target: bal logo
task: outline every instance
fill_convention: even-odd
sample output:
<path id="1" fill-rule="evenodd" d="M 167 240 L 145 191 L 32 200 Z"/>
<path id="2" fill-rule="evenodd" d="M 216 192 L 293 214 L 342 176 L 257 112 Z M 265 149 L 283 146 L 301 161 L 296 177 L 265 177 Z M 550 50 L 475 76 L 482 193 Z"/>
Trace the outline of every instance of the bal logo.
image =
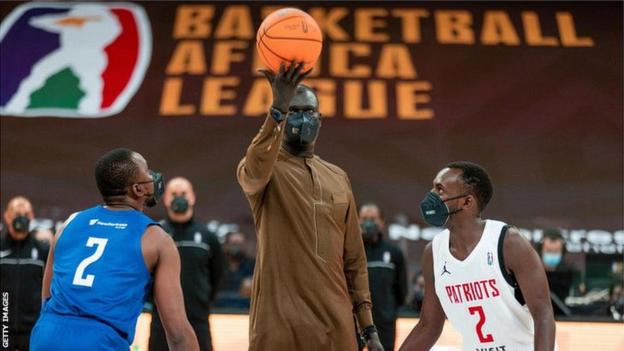
<path id="1" fill-rule="evenodd" d="M 15 116 L 44 116 L 89 118 L 110 116 L 122 111 L 140 86 L 145 74 L 151 54 L 151 33 L 148 18 L 140 5 L 126 3 L 28 3 L 17 7 L 4 19 L 0 27 L 0 114 Z"/>

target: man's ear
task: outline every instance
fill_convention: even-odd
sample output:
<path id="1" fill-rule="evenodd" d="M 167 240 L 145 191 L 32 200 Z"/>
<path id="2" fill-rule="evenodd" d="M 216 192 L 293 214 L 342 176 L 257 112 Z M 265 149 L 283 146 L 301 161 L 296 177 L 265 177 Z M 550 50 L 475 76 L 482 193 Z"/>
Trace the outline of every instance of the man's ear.
<path id="1" fill-rule="evenodd" d="M 191 192 L 187 193 L 187 198 L 190 206 L 193 208 L 196 202 L 196 197 L 194 192 L 193 191 L 189 191 Z"/>
<path id="2" fill-rule="evenodd" d="M 474 197 L 473 195 L 468 195 L 468 196 L 464 198 L 464 206 L 469 209 L 470 209 L 475 206 L 477 206 L 477 201 Z"/>
<path id="3" fill-rule="evenodd" d="M 135 184 L 137 183 L 130 185 L 130 191 L 133 196 L 138 198 L 139 197 L 143 196 L 146 192 L 145 193 L 144 187 L 141 186 L 144 184 Z"/>

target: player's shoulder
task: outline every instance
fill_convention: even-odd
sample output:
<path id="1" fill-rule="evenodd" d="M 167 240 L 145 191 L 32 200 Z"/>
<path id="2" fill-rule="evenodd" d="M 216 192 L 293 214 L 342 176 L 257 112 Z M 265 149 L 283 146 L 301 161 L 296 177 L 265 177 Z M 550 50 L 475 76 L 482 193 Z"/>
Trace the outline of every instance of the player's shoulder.
<path id="1" fill-rule="evenodd" d="M 173 232 L 173 226 L 168 219 L 162 219 L 158 221 L 159 226 L 169 235 L 171 235 Z"/>
<path id="2" fill-rule="evenodd" d="M 343 169 L 336 165 L 323 159 L 317 155 L 313 156 L 318 160 L 318 162 L 332 172 L 338 175 L 342 176 L 347 177 L 347 174 Z"/>
<path id="3" fill-rule="evenodd" d="M 151 224 L 153 225 L 148 225 L 145 229 L 143 236 L 147 241 L 154 241 L 155 243 L 173 241 L 172 237 L 158 224 Z"/>
<path id="4" fill-rule="evenodd" d="M 425 246 L 423 250 L 422 257 L 421 257 L 423 269 L 427 269 L 431 271 L 432 273 L 433 269 L 434 254 L 433 249 L 433 241 L 429 241 Z"/>
<path id="5" fill-rule="evenodd" d="M 522 255 L 533 251 L 534 249 L 532 245 L 528 239 L 524 236 L 518 228 L 512 225 L 507 225 L 504 237 L 498 239 L 503 241 L 498 243 L 503 246 L 503 252 L 505 256 L 514 255 Z"/>

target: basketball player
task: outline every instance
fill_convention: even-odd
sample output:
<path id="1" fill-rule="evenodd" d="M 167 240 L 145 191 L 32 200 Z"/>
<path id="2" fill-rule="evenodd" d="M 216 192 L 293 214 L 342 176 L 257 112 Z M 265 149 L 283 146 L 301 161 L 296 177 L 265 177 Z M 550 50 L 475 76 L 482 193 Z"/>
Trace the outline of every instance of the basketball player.
<path id="1" fill-rule="evenodd" d="M 401 350 L 429 350 L 441 334 L 446 316 L 463 337 L 463 350 L 494 351 L 554 350 L 555 344 L 555 325 L 546 276 L 539 257 L 528 241 L 523 238 L 517 229 L 499 221 L 482 219 L 481 214 L 492 197 L 493 190 L 488 173 L 478 165 L 468 162 L 452 162 L 439 172 L 433 182 L 433 188 L 420 205 L 426 223 L 436 226 L 443 226 L 447 229 L 437 235 L 425 248 L 422 263 L 425 280 L 425 293 L 420 320 L 402 345 Z"/>
<path id="2" fill-rule="evenodd" d="M 180 282 L 180 261 L 177 249 L 172 240 L 157 223 L 142 213 L 145 206 L 155 206 L 163 190 L 163 180 L 160 174 L 149 170 L 146 160 L 139 154 L 127 149 L 115 149 L 102 156 L 97 162 L 95 168 L 96 181 L 105 204 L 78 212 L 69 217 L 52 242 L 44 276 L 42 296 L 44 301 L 41 315 L 33 330 L 31 338 L 31 350 L 61 351 L 86 350 L 127 350 L 134 337 L 136 322 L 142 308 L 146 294 L 154 277 L 154 295 L 171 350 L 198 350 L 197 340 L 186 316 Z"/>

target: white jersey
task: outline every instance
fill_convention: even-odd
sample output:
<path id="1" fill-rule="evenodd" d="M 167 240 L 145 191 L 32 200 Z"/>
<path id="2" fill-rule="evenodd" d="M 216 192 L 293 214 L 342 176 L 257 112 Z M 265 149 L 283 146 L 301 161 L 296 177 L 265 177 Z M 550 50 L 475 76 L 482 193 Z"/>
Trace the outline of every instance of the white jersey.
<path id="1" fill-rule="evenodd" d="M 533 320 L 524 301 L 520 303 L 515 295 L 514 281 L 508 274 L 504 275 L 499 262 L 499 256 L 502 252 L 502 245 L 499 251 L 499 237 L 506 224 L 499 221 L 487 220 L 480 240 L 466 259 L 460 261 L 451 254 L 449 248 L 449 237 L 450 233 L 448 229 L 435 236 L 432 244 L 435 291 L 442 307 L 451 324 L 463 335 L 463 350 L 480 351 L 516 351 L 533 350 L 534 335 Z"/>

